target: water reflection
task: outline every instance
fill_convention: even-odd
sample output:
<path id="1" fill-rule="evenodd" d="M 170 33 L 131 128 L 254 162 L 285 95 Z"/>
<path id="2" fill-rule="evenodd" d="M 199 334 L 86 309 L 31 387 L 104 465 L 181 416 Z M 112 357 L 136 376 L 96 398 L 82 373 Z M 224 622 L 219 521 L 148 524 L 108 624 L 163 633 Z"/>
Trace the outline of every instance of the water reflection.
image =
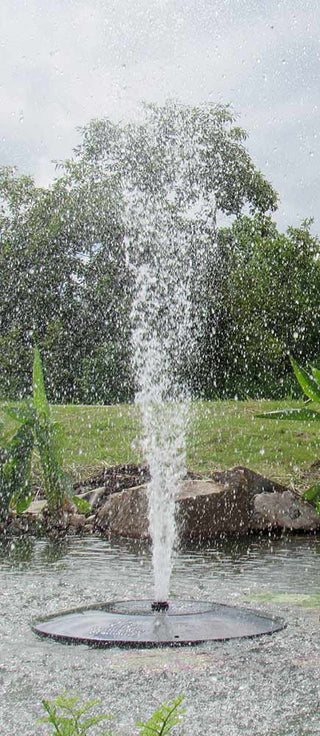
<path id="1" fill-rule="evenodd" d="M 175 551 L 173 581 L 173 588 L 184 589 L 192 598 L 192 593 L 205 587 L 208 591 L 213 588 L 212 581 L 215 580 L 215 591 L 219 589 L 224 580 L 228 580 L 231 587 L 237 587 L 241 578 L 241 586 L 245 583 L 256 586 L 277 585 L 277 589 L 299 591 L 306 586 L 313 588 L 320 574 L 320 545 L 318 537 L 294 536 L 269 538 L 249 536 L 239 539 L 218 540 L 201 548 L 195 544 L 182 547 Z M 0 570 L 19 574 L 32 572 L 50 574 L 50 570 L 72 572 L 72 581 L 82 580 L 87 576 L 89 581 L 98 585 L 103 578 L 115 585 L 121 580 L 122 588 L 126 580 L 129 587 L 148 584 L 151 579 L 151 548 L 146 541 L 124 539 L 80 538 L 64 540 L 37 540 L 25 538 L 0 541 Z"/>
<path id="2" fill-rule="evenodd" d="M 4 564 L 4 565 L 8 564 L 9 566 L 22 565 L 30 562 L 34 553 L 35 541 L 33 538 L 25 537 L 18 539 L 12 539 L 4 538 L 0 539 L 0 565 Z"/>
<path id="3" fill-rule="evenodd" d="M 40 565 L 49 566 L 53 564 L 67 556 L 70 548 L 70 543 L 66 540 L 49 540 L 45 542 L 41 542 L 29 537 L 23 537 L 11 540 L 5 539 L 0 540 L 0 567 L 7 568 L 29 569 L 31 567 Z"/>

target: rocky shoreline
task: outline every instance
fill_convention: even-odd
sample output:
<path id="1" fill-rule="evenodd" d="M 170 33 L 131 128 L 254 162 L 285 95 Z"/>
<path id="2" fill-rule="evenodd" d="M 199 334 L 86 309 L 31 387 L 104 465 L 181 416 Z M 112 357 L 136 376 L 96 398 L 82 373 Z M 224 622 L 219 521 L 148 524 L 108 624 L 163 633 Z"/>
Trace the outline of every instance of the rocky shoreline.
<path id="1" fill-rule="evenodd" d="M 245 467 L 236 467 L 230 470 L 203 476 L 190 473 L 181 484 L 176 503 L 176 518 L 180 541 L 202 543 L 221 536 L 243 536 L 251 533 L 314 532 L 320 530 L 320 516 L 314 507 L 293 490 L 264 477 Z M 1 536 L 19 536 L 27 534 L 39 536 L 58 537 L 69 535 L 90 535 L 115 536 L 149 540 L 147 512 L 149 471 L 147 467 L 131 464 L 105 468 L 92 478 L 74 484 L 74 492 L 79 498 L 88 501 L 90 510 L 85 514 L 79 513 L 71 501 L 67 503 L 62 513 L 55 516 L 49 513 L 44 500 L 34 501 L 26 512 L 20 515 L 11 513 L 5 528 L 0 529 Z"/>

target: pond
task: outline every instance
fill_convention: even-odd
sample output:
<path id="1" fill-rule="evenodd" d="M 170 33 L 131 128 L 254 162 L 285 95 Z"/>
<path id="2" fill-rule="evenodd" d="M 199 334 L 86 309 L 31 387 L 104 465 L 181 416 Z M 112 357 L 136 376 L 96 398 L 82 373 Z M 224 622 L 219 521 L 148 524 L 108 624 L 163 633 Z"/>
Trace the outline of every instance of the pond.
<path id="1" fill-rule="evenodd" d="M 135 721 L 147 718 L 162 701 L 184 693 L 187 711 L 184 727 L 184 735 L 292 734 L 318 734 L 320 730 L 319 697 L 320 677 L 320 540 L 316 537 L 293 536 L 288 538 L 235 540 L 213 544 L 204 550 L 182 549 L 176 552 L 171 585 L 171 596 L 246 606 L 285 618 L 288 627 L 272 636 L 218 643 L 208 643 L 188 648 L 129 650 L 115 648 L 104 650 L 91 649 L 86 646 L 68 646 L 46 639 L 40 639 L 31 631 L 30 622 L 38 617 L 104 600 L 146 598 L 152 597 L 152 574 L 150 549 L 146 544 L 103 540 L 98 538 L 72 539 L 60 543 L 26 540 L 2 544 L 0 555 L 1 600 L 1 652 L 0 656 L 1 732 L 2 736 L 32 736 L 48 732 L 45 726 L 36 725 L 36 719 L 42 715 L 41 698 L 52 698 L 65 689 L 78 693 L 85 699 L 97 698 L 102 701 L 103 710 L 114 715 L 114 730 L 121 735 L 135 733 Z"/>

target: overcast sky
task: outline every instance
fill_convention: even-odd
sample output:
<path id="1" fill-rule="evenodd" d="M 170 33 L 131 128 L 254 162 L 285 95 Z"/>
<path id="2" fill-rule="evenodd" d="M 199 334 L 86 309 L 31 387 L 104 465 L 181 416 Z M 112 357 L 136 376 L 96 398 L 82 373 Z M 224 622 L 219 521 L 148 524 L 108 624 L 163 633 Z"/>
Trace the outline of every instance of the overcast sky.
<path id="1" fill-rule="evenodd" d="M 239 122 L 249 133 L 248 147 L 255 163 L 272 182 L 281 198 L 277 219 L 281 229 L 290 224 L 298 225 L 304 217 L 315 216 L 315 231 L 320 234 L 320 187 L 318 183 L 320 167 L 319 139 L 320 127 L 320 0 L 159 0 L 1 0 L 0 9 L 1 87 L 1 140 L 0 163 L 18 166 L 20 173 L 31 173 L 38 183 L 48 185 L 54 176 L 53 160 L 68 157 L 80 139 L 77 128 L 95 117 L 107 116 L 113 120 L 134 118 L 142 100 L 163 103 L 168 97 L 194 104 L 207 101 L 230 103 L 239 115 Z"/>

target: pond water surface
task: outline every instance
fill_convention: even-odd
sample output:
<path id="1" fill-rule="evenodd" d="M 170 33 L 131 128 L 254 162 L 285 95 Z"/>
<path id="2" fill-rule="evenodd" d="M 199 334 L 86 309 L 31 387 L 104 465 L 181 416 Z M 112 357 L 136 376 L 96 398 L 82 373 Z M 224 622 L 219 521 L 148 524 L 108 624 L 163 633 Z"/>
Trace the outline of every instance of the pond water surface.
<path id="1" fill-rule="evenodd" d="M 320 594 L 320 540 L 316 537 L 295 537 L 271 540 L 251 538 L 214 544 L 205 550 L 186 549 L 176 552 L 171 587 L 171 598 L 187 598 L 239 605 L 282 616 L 288 627 L 274 635 L 222 643 L 209 643 L 187 648 L 141 649 L 127 650 L 116 648 L 101 650 L 84 646 L 68 646 L 46 639 L 40 639 L 31 631 L 30 622 L 39 617 L 78 606 L 117 599 L 152 598 L 151 554 L 147 545 L 108 541 L 96 538 L 71 540 L 59 543 L 26 540 L 2 545 L 0 553 L 1 604 L 0 685 L 0 733 L 4 736 L 32 736 L 49 733 L 45 725 L 36 725 L 36 719 L 42 715 L 41 699 L 53 697 L 66 689 L 79 694 L 85 699 L 96 698 L 101 699 L 103 711 L 114 714 L 114 730 L 121 736 L 136 733 L 135 722 L 146 718 L 162 701 L 181 694 L 185 694 L 186 716 L 183 731 L 186 736 L 217 736 L 245 734 L 320 734 L 320 603 L 300 597 Z M 258 600 L 261 593 L 294 593 L 282 602 Z"/>

